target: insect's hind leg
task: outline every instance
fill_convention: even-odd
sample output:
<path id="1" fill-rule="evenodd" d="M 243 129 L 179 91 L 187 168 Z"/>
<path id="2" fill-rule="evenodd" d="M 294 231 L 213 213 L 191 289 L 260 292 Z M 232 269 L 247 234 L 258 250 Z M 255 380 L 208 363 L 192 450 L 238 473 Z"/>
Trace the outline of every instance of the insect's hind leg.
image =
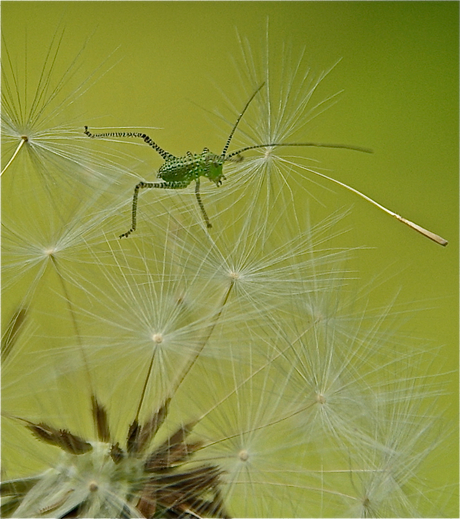
<path id="1" fill-rule="evenodd" d="M 151 186 L 147 186 L 146 183 L 141 181 L 135 187 L 133 196 L 132 207 L 132 223 L 131 227 L 128 231 L 124 233 L 119 236 L 120 239 L 124 237 L 129 237 L 130 234 L 135 231 L 136 227 L 137 219 L 137 205 L 138 201 L 139 189 L 146 187 L 153 187 L 153 182 Z"/>
<path id="2" fill-rule="evenodd" d="M 152 188 L 175 189 L 181 189 L 187 187 L 189 183 L 187 182 L 147 182 L 141 181 L 135 186 L 132 203 L 132 221 L 131 228 L 126 232 L 120 235 L 119 238 L 127 237 L 136 230 L 137 222 L 137 208 L 138 202 L 139 190 L 145 188 L 149 189 Z"/>

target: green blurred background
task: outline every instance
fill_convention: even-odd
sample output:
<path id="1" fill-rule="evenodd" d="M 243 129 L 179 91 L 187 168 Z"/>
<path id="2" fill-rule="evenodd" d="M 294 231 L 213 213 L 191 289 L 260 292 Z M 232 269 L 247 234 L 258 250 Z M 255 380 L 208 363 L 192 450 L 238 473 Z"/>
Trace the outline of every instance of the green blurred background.
<path id="1" fill-rule="evenodd" d="M 308 139 L 326 142 L 349 143 L 374 149 L 372 157 L 324 152 L 321 165 L 331 169 L 331 175 L 361 190 L 393 210 L 450 240 L 448 247 L 444 249 L 406 228 L 355 196 L 329 184 L 334 192 L 320 191 L 323 206 L 307 200 L 315 221 L 339 208 L 354 206 L 347 223 L 353 230 L 347 236 L 350 245 L 370 247 L 358 256 L 356 267 L 364 285 L 381 276 L 371 293 L 374 306 L 384 305 L 400 290 L 398 300 L 418 310 L 407 325 L 407 332 L 442 348 L 442 352 L 429 367 L 433 374 L 458 368 L 458 2 L 2 2 L 2 33 L 12 56 L 22 56 L 27 41 L 28 67 L 39 72 L 51 40 L 58 27 L 66 30 L 57 66 L 65 73 L 66 57 L 73 59 L 90 36 L 84 56 L 85 66 L 91 72 L 109 57 L 101 70 L 108 70 L 75 108 L 76 121 L 96 127 L 159 127 L 155 139 L 164 149 L 177 154 L 201 151 L 204 146 L 220 152 L 224 133 L 215 131 L 217 118 L 208 113 L 219 110 L 232 120 L 225 95 L 239 108 L 248 95 L 242 91 L 235 66 L 245 67 L 237 35 L 248 38 L 254 51 L 265 45 L 266 22 L 268 18 L 270 47 L 280 49 L 284 41 L 290 43 L 294 55 L 305 50 L 304 64 L 317 74 L 341 60 L 317 90 L 316 103 L 342 90 L 338 103 L 314 120 Z M 456 376 L 449 376 L 449 395 L 443 401 L 448 418 L 456 425 L 458 385 Z M 458 469 L 454 452 L 451 467 L 439 467 L 439 484 L 451 482 Z M 147 149 L 144 159 L 151 160 L 151 168 L 136 172 L 148 181 L 162 162 Z"/>

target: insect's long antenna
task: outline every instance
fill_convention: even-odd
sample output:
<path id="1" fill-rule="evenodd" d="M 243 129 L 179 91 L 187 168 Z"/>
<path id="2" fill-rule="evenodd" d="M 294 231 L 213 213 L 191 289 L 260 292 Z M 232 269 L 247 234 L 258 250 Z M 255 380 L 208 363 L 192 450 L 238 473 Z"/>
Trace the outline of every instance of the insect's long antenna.
<path id="1" fill-rule="evenodd" d="M 195 192 L 197 200 L 199 206 L 206 224 L 207 228 L 211 228 L 212 226 L 203 204 L 199 190 L 200 188 L 200 181 L 199 177 L 196 179 Z"/>
<path id="2" fill-rule="evenodd" d="M 245 112 L 256 95 L 261 89 L 265 84 L 265 82 L 263 82 L 257 89 L 253 94 L 248 101 L 240 114 L 237 119 L 227 140 L 222 152 L 221 156 L 224 160 L 228 149 L 231 142 L 232 138 L 239 123 Z"/>
<path id="3" fill-rule="evenodd" d="M 322 147 L 326 148 L 347 149 L 355 151 L 363 152 L 368 153 L 373 153 L 372 149 L 350 145 L 342 144 L 338 144 L 318 143 L 310 142 L 308 143 L 273 143 L 250 146 L 241 149 L 233 152 L 224 158 L 226 161 L 237 155 L 249 150 L 268 147 L 293 147 L 297 146 L 310 147 Z"/>
<path id="4" fill-rule="evenodd" d="M 120 137 L 139 138 L 143 139 L 145 143 L 152 147 L 165 161 L 169 158 L 175 158 L 175 156 L 164 150 L 158 145 L 147 135 L 143 133 L 137 132 L 113 132 L 97 134 L 93 134 L 89 131 L 88 126 L 85 126 L 84 132 L 88 137 L 93 138 L 116 137 Z"/>
<path id="5" fill-rule="evenodd" d="M 436 234 L 428 230 L 388 209 L 358 190 L 348 185 L 333 178 L 316 171 L 311 171 L 315 174 L 332 182 L 337 184 L 361 197 L 391 216 L 435 242 L 443 246 L 447 245 L 448 241 Z M 305 146 L 331 148 L 340 148 L 369 153 L 373 153 L 371 149 L 363 148 L 349 145 L 314 143 L 270 143 L 272 144 L 250 146 L 231 153 L 225 159 L 226 161 L 237 155 L 238 155 L 245 151 L 258 148 L 282 146 Z"/>

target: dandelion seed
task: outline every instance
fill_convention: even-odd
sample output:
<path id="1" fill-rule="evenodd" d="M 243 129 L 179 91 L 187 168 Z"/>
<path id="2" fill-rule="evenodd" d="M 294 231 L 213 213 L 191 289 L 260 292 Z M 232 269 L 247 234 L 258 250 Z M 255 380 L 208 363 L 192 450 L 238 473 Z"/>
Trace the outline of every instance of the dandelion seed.
<path id="1" fill-rule="evenodd" d="M 363 444 L 361 451 L 353 453 L 351 472 L 352 495 L 349 500 L 351 513 L 359 517 L 371 516 L 376 517 L 383 516 L 404 517 L 422 515 L 419 506 L 427 509 L 427 498 L 420 489 L 420 477 L 418 473 L 429 455 L 439 444 L 439 436 L 434 434 L 435 419 L 421 409 L 420 402 L 427 399 L 428 395 L 402 380 L 399 384 L 399 391 L 406 385 L 405 399 L 397 404 L 391 404 L 387 410 L 390 416 L 389 421 L 379 419 L 367 445 Z M 432 399 L 429 408 L 434 404 Z"/>
<path id="2" fill-rule="evenodd" d="M 21 61 L 13 55 L 5 41 L 3 46 L 4 62 L 2 69 L 2 141 L 5 146 L 2 156 L 7 158 L 7 163 L 3 166 L 1 175 L 12 168 L 23 154 L 28 158 L 11 172 L 16 178 L 16 184 L 28 185 L 36 175 L 39 182 L 51 185 L 62 180 L 63 175 L 67 176 L 67 181 L 96 183 L 99 187 L 112 184 L 119 170 L 114 164 L 92 155 L 77 142 L 82 138 L 77 130 L 80 124 L 71 125 L 71 119 L 65 115 L 68 108 L 76 104 L 92 85 L 98 75 L 105 75 L 96 70 L 88 74 L 78 83 L 78 73 L 87 42 L 65 70 L 60 78 L 55 70 L 59 69 L 64 33 L 58 26 L 47 50 L 40 75 L 35 78 L 29 69 L 26 49 L 24 56 L 24 70 L 19 71 L 15 64 Z M 23 177 L 24 164 L 32 165 L 28 170 L 29 177 Z M 29 90 L 33 83 L 35 91 Z M 109 173 L 109 163 L 112 169 Z"/>
<path id="3" fill-rule="evenodd" d="M 81 275 L 76 281 L 88 300 L 87 304 L 76 309 L 86 350 L 90 356 L 90 362 L 103 378 L 109 376 L 105 367 L 108 355 L 118 366 L 117 386 L 120 390 L 127 380 L 147 378 L 145 399 L 165 400 L 176 385 L 180 384 L 199 356 L 217 356 L 225 350 L 219 344 L 215 352 L 208 342 L 227 302 L 228 297 L 208 292 L 205 285 L 199 286 L 192 277 L 188 279 L 177 267 L 179 256 L 169 257 L 170 237 L 160 246 L 158 240 L 135 240 L 127 249 L 124 243 L 107 243 L 112 252 L 106 254 L 103 262 L 96 255 L 94 276 Z M 184 251 L 183 261 L 188 262 L 187 257 L 191 252 Z M 188 302 L 178 304 L 177 293 L 181 300 Z"/>
<path id="4" fill-rule="evenodd" d="M 90 258 L 88 247 L 97 247 L 106 242 L 101 236 L 105 221 L 121 207 L 119 202 L 112 198 L 113 205 L 106 206 L 107 199 L 104 194 L 80 188 L 78 200 L 72 193 L 57 193 L 46 219 L 43 219 L 44 192 L 38 189 L 31 200 L 28 196 L 23 197 L 21 204 L 26 202 L 20 214 L 5 208 L 2 219 L 3 287 L 13 287 L 27 278 L 29 287 L 23 297 L 30 302 L 36 289 L 47 270 L 47 265 L 52 265 L 53 261 L 58 262 L 64 274 L 72 278 L 73 272 L 82 267 L 86 268 Z"/>
<path id="5" fill-rule="evenodd" d="M 390 210 L 355 188 L 301 162 L 314 160 L 296 156 L 284 157 L 273 149 L 277 147 L 282 149 L 283 143 L 296 142 L 289 135 L 304 128 L 311 120 L 322 112 L 334 96 L 310 108 L 311 100 L 321 82 L 332 69 L 319 75 L 317 79 L 311 79 L 309 70 L 303 75 L 298 71 L 306 68 L 302 66 L 303 52 L 297 62 L 291 58 L 290 51 L 283 47 L 278 57 L 283 73 L 279 74 L 282 83 L 272 78 L 270 71 L 272 58 L 269 54 L 268 20 L 267 22 L 264 58 L 255 58 L 247 40 L 238 39 L 242 50 L 245 67 L 236 66 L 239 73 L 243 68 L 243 83 L 256 80 L 260 83 L 262 77 L 267 88 L 267 99 L 261 103 L 261 114 L 254 125 L 249 124 L 249 130 L 246 135 L 250 135 L 251 144 L 241 147 L 241 152 L 262 148 L 261 143 L 281 143 L 276 146 L 267 145 L 268 151 L 259 150 L 259 156 L 240 165 L 235 164 L 238 174 L 236 189 L 242 188 L 251 194 L 251 203 L 260 200 L 258 204 L 265 204 L 267 211 L 273 210 L 275 199 L 282 199 L 283 203 L 295 201 L 293 189 L 299 188 L 305 190 L 306 181 L 320 185 L 314 177 L 319 177 L 340 186 L 358 196 L 433 241 L 443 246 L 447 245 L 447 240 Z M 346 145 L 311 145 L 321 147 L 358 149 L 357 147 Z M 306 176 L 302 174 L 295 180 L 293 173 L 300 170 L 306 172 Z M 285 71 L 286 63 L 295 63 L 291 71 Z M 297 93 L 293 87 L 295 83 L 301 84 Z M 361 151 L 371 151 L 361 147 Z M 264 68 L 260 70 L 262 62 Z"/>
<path id="6" fill-rule="evenodd" d="M 247 350 L 246 364 L 240 363 L 237 356 L 233 361 L 219 362 L 221 373 L 207 381 L 203 376 L 203 393 L 208 394 L 212 386 L 210 399 L 197 398 L 193 405 L 203 406 L 206 411 L 202 414 L 196 428 L 202 437 L 207 438 L 197 455 L 197 459 L 218 464 L 224 470 L 222 494 L 232 516 L 244 517 L 266 516 L 269 509 L 269 516 L 289 515 L 295 506 L 290 489 L 296 486 L 298 476 L 296 467 L 291 464 L 291 457 L 288 453 L 293 447 L 289 416 L 287 415 L 283 400 L 286 379 L 276 378 L 274 366 L 275 358 L 266 358 L 262 364 L 252 345 Z M 212 381 L 224 379 L 222 386 Z M 208 365 L 202 365 L 203 372 L 208 372 Z"/>
<path id="7" fill-rule="evenodd" d="M 220 292 L 230 285 L 234 286 L 233 299 L 252 306 L 253 311 L 275 307 L 282 307 L 294 295 L 306 294 L 314 288 L 314 283 L 324 287 L 331 283 L 330 274 L 325 273 L 349 252 L 327 246 L 330 239 L 344 231 L 334 230 L 344 215 L 335 214 L 318 225 L 304 230 L 297 223 L 296 214 L 291 220 L 291 225 L 284 224 L 284 237 L 279 236 L 279 223 L 284 221 L 288 212 L 293 209 L 288 205 L 271 217 L 256 209 L 239 221 L 233 219 L 231 230 L 233 241 L 229 242 L 227 233 L 223 231 L 213 238 L 209 235 L 197 236 L 185 229 L 175 239 L 177 253 L 183 256 L 185 251 L 193 251 L 183 266 L 190 274 L 203 281 L 211 291 Z M 310 272 L 315 272 L 314 282 Z"/>

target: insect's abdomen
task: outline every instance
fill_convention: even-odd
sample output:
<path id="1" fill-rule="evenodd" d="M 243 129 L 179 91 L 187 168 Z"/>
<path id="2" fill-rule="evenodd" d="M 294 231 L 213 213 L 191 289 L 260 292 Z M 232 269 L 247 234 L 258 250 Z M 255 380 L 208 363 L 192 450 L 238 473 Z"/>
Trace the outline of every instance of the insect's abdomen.
<path id="1" fill-rule="evenodd" d="M 191 153 L 184 157 L 176 157 L 167 159 L 163 165 L 160 168 L 157 176 L 167 182 L 190 182 L 203 174 L 205 167 L 202 156 L 201 154 L 191 154 Z"/>

